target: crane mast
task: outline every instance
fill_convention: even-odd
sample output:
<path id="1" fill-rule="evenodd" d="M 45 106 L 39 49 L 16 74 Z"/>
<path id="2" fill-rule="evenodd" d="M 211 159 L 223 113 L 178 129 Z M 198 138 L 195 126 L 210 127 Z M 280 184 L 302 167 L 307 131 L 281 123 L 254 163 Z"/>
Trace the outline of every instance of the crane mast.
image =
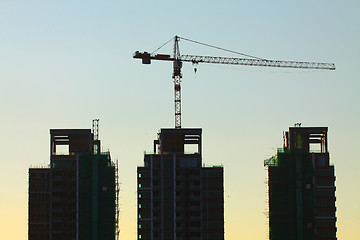
<path id="1" fill-rule="evenodd" d="M 232 51 L 187 39 L 176 36 L 174 38 L 174 44 L 173 57 L 166 54 L 159 54 L 153 55 L 147 52 L 142 52 L 136 51 L 132 58 L 142 59 L 142 64 L 150 64 L 152 60 L 156 60 L 169 61 L 173 62 L 173 75 L 172 75 L 174 86 L 175 119 L 175 128 L 181 128 L 181 81 L 182 77 L 181 70 L 183 62 L 190 62 L 194 64 L 202 63 L 223 64 L 241 65 L 252 66 L 270 67 L 291 68 L 312 69 L 331 70 L 335 70 L 335 63 L 302 62 L 296 61 L 284 61 L 263 59 Z M 226 51 L 243 55 L 250 58 L 222 57 L 187 55 L 180 55 L 179 44 L 180 39 L 186 40 L 192 42 Z"/>
<path id="2" fill-rule="evenodd" d="M 175 36 L 174 52 L 174 56 L 175 60 L 173 63 L 173 76 L 172 76 L 174 84 L 174 93 L 175 113 L 175 128 L 181 128 L 181 81 L 182 75 L 181 73 L 182 63 L 180 59 L 179 42 L 178 44 L 179 40 L 178 36 Z"/>

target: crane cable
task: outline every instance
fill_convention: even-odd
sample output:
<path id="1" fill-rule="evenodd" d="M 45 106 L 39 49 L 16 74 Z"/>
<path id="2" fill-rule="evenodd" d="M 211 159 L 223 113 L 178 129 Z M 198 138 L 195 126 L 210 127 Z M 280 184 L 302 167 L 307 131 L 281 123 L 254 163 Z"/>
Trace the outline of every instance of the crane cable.
<path id="1" fill-rule="evenodd" d="M 209 47 L 211 47 L 219 50 L 226 51 L 228 52 L 237 54 L 252 58 L 254 58 L 260 60 L 268 60 L 266 59 L 257 57 L 249 55 L 234 51 L 230 50 L 215 46 L 208 44 L 203 43 L 196 41 L 181 37 L 178 38 L 191 42 L 202 45 Z"/>
<path id="2" fill-rule="evenodd" d="M 174 36 L 173 38 L 172 38 L 162 45 L 152 52 L 151 55 L 152 55 L 157 51 L 167 44 L 175 38 Z"/>
<path id="3" fill-rule="evenodd" d="M 180 39 L 181 39 L 194 43 L 205 46 L 213 48 L 224 51 L 240 55 L 260 60 L 269 60 L 267 59 L 261 58 L 250 55 L 249 55 L 242 53 L 231 50 L 230 50 L 223 48 L 208 44 L 199 42 L 194 40 L 189 39 L 177 36 Z M 176 36 L 175 36 L 163 44 L 151 53 L 152 56 L 156 51 L 157 51 L 163 47 L 175 38 Z"/>

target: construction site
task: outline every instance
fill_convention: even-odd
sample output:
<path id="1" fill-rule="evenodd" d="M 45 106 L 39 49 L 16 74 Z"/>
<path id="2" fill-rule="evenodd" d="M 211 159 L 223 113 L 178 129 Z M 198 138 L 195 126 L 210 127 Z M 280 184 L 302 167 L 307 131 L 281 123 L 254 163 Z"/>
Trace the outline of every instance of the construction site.
<path id="1" fill-rule="evenodd" d="M 111 161 L 110 152 L 100 152 L 101 143 L 98 137 L 98 120 L 93 120 L 93 129 L 50 129 L 50 164 L 45 168 L 29 168 L 28 240 L 45 240 L 50 239 L 54 240 L 75 239 L 118 239 L 119 235 L 119 200 L 118 167 L 117 162 Z"/>
<path id="2" fill-rule="evenodd" d="M 287 240 L 291 239 L 298 240 L 336 240 L 336 233 L 334 167 L 329 165 L 329 154 L 327 150 L 327 127 L 318 127 L 302 128 L 300 123 L 284 134 L 284 149 L 278 150 L 277 155 L 264 162 L 268 169 L 269 239 L 274 240 Z M 136 51 L 133 58 L 142 60 L 142 64 L 151 64 L 151 60 L 173 62 L 173 72 L 172 77 L 174 85 L 175 129 L 181 130 L 181 89 L 182 75 L 181 70 L 184 63 L 188 62 L 195 65 L 194 72 L 198 71 L 196 67 L 199 63 L 214 64 L 242 65 L 260 67 L 292 68 L 309 69 L 335 70 L 335 64 L 329 63 L 304 62 L 271 60 L 257 57 L 181 37 L 176 36 L 151 53 Z M 193 231 L 184 226 L 177 220 L 178 214 L 177 210 L 182 208 L 174 205 L 178 199 L 175 195 L 171 198 L 161 198 L 161 213 L 163 217 L 172 216 L 166 222 L 170 222 L 171 227 L 164 224 L 163 218 L 160 225 L 154 219 L 152 214 L 154 206 L 153 195 L 153 184 L 147 184 L 146 190 L 138 188 L 139 192 L 145 191 L 147 198 L 138 198 L 139 206 L 147 206 L 148 215 L 145 221 L 139 213 L 138 224 L 138 239 L 223 239 L 225 234 L 215 234 L 217 230 L 224 229 L 223 225 L 206 229 L 207 223 L 201 222 L 195 226 L 200 226 Z M 170 141 L 159 138 L 161 158 L 156 161 L 160 161 L 161 171 L 165 169 L 164 152 L 170 155 L 173 163 L 167 166 L 171 169 L 177 169 L 176 153 L 183 153 L 183 142 L 181 133 L 174 132 Z M 242 56 L 242 58 L 234 57 L 226 57 L 187 55 L 180 54 L 179 44 L 180 40 Z M 148 176 L 152 176 L 152 165 L 148 163 L 156 160 L 150 155 L 145 155 L 144 168 L 137 169 L 141 176 L 145 170 Z M 173 40 L 173 55 L 154 53 Z M 161 190 L 162 194 L 173 191 L 177 192 L 175 187 L 180 181 L 174 176 L 166 179 L 170 182 L 174 182 L 174 187 Z M 164 208 L 166 199 L 172 203 L 167 207 L 173 211 L 167 213 Z M 138 178 L 139 186 L 142 186 L 143 178 Z M 137 212 L 141 213 L 146 211 L 140 207 Z M 203 196 L 207 190 L 203 190 L 199 196 Z M 224 208 L 220 206 L 215 208 L 219 211 Z M 197 216 L 207 215 L 204 211 Z M 167 143 L 174 148 L 167 149 Z M 164 136 L 162 130 L 159 136 Z M 162 176 L 160 183 L 166 177 Z M 152 177 L 146 181 L 152 182 Z M 313 150 L 317 147 L 318 153 Z M 176 170 L 177 175 L 181 170 Z M 184 198 L 182 202 L 188 202 Z M 203 203 L 198 206 L 207 205 Z M 164 228 L 169 230 L 164 232 Z"/>
<path id="3" fill-rule="evenodd" d="M 152 52 L 135 51 L 133 58 L 142 60 L 142 64 L 150 65 L 153 60 L 172 63 L 172 79 L 174 86 L 175 128 L 161 128 L 153 144 L 153 151 L 144 153 L 143 165 L 137 167 L 137 240 L 225 240 L 224 215 L 224 169 L 222 165 L 206 166 L 202 158 L 202 128 L 182 128 L 181 88 L 183 63 L 190 63 L 196 66 L 200 64 L 223 64 L 294 69 L 335 70 L 335 63 L 326 63 L 272 60 L 257 57 L 176 36 Z M 29 240 L 98 239 L 119 239 L 119 199 L 118 162 L 111 160 L 110 152 L 101 152 L 101 146 L 98 138 L 99 120 L 95 118 L 92 129 L 50 129 L 50 164 L 44 168 L 29 168 Z M 264 165 L 268 171 L 268 210 L 267 214 L 270 240 L 337 240 L 336 233 L 335 181 L 334 166 L 330 165 L 328 148 L 327 127 L 303 127 L 297 124 L 284 133 L 283 148 L 277 150 L 276 155 L 264 161 Z M 226 57 L 187 55 L 180 54 L 180 40 L 212 48 L 241 56 L 241 57 Z M 173 40 L 173 55 L 155 52 Z M 190 144 L 193 148 L 192 152 L 185 151 Z"/>

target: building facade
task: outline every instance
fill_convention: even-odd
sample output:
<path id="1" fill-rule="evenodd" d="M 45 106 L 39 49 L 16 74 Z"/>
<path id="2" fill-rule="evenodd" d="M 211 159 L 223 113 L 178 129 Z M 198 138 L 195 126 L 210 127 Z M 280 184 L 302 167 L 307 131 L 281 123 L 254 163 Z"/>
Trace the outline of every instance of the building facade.
<path id="1" fill-rule="evenodd" d="M 299 125 L 289 128 L 289 131 L 285 132 L 283 148 L 277 150 L 277 155 L 265 161 L 264 165 L 268 167 L 268 179 L 269 221 L 269 232 L 270 240 L 294 239 L 295 240 L 336 240 L 336 230 L 335 183 L 334 166 L 330 165 L 327 138 L 327 127 L 301 127 Z"/>
<path id="2" fill-rule="evenodd" d="M 158 139 L 154 141 L 154 153 L 145 153 L 144 160 L 144 166 L 138 167 L 137 171 L 138 175 L 138 240 L 157 240 L 188 240 L 186 239 L 199 240 L 207 239 L 216 240 L 224 240 L 224 211 L 223 166 L 204 167 L 202 162 L 201 145 L 201 129 L 162 129 L 158 135 Z M 188 148 L 192 146 L 192 152 L 187 152 Z"/>
<path id="3" fill-rule="evenodd" d="M 117 182 L 117 165 L 111 161 L 110 152 L 100 153 L 100 140 L 96 139 L 90 129 L 50 129 L 50 165 L 44 168 L 29 168 L 28 240 L 80 240 L 84 239 L 89 240 L 107 239 L 112 240 L 117 236 L 118 223 L 117 197 L 118 193 Z"/>

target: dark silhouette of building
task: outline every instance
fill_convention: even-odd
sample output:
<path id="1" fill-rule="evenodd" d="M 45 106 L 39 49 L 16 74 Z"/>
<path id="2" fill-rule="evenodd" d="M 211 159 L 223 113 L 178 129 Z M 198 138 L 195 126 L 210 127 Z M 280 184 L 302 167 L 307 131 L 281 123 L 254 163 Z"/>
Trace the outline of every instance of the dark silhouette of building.
<path id="1" fill-rule="evenodd" d="M 154 141 L 154 153 L 145 153 L 144 160 L 144 166 L 138 167 L 138 240 L 170 240 L 201 239 L 224 240 L 224 215 L 223 166 L 204 167 L 202 163 L 201 144 L 201 129 L 162 129 L 158 135 L 158 139 Z M 194 152 L 189 153 L 187 147 L 195 144 Z"/>
<path id="2" fill-rule="evenodd" d="M 299 240 L 336 240 L 336 228 L 335 185 L 334 166 L 329 164 L 329 155 L 327 147 L 327 127 L 302 127 L 298 124 L 284 133 L 284 145 L 282 149 L 278 149 L 277 155 L 265 161 L 264 165 L 268 167 L 269 230 L 270 240 L 286 240 L 290 239 Z"/>
<path id="3" fill-rule="evenodd" d="M 82 240 L 115 239 L 118 234 L 118 211 L 117 198 L 118 194 L 117 173 L 117 164 L 111 161 L 110 152 L 100 153 L 100 142 L 90 129 L 50 129 L 50 164 L 46 167 L 29 169 L 28 240 Z"/>

